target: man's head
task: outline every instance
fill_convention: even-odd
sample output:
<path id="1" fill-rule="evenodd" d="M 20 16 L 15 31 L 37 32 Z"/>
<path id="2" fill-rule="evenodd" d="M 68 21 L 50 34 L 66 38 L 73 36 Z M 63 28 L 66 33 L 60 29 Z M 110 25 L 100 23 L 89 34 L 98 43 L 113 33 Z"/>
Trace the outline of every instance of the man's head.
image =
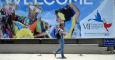
<path id="1" fill-rule="evenodd" d="M 55 10 L 56 17 L 56 21 L 59 23 L 64 23 L 65 17 L 65 15 L 58 10 L 56 12 Z"/>
<path id="2" fill-rule="evenodd" d="M 65 26 L 63 22 L 59 24 L 59 28 L 63 29 L 64 31 L 64 26 Z"/>
<path id="3" fill-rule="evenodd" d="M 5 13 L 5 15 L 13 15 L 11 14 L 16 12 L 15 11 L 17 5 L 13 3 L 9 3 L 9 4 L 4 5 L 3 9 Z"/>
<path id="4" fill-rule="evenodd" d="M 38 14 L 42 12 L 42 9 L 40 5 L 38 4 L 34 4 L 34 5 L 36 12 L 37 14 L 38 12 Z"/>
<path id="5" fill-rule="evenodd" d="M 30 9 L 29 16 L 32 20 L 38 18 L 39 16 L 37 15 L 40 15 L 42 10 L 41 11 L 41 7 L 37 4 L 33 4 L 35 5 L 30 5 L 29 8 Z"/>

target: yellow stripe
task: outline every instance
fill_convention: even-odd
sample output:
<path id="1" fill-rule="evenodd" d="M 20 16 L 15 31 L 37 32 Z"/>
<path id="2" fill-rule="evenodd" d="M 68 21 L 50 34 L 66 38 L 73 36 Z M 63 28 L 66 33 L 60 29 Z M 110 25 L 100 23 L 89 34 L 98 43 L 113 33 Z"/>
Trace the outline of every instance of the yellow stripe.
<path id="1" fill-rule="evenodd" d="M 64 37 L 66 38 L 72 38 L 72 32 L 76 24 L 76 21 L 74 15 L 72 18 L 72 25 L 70 29 L 70 31 L 69 31 L 67 36 Z"/>

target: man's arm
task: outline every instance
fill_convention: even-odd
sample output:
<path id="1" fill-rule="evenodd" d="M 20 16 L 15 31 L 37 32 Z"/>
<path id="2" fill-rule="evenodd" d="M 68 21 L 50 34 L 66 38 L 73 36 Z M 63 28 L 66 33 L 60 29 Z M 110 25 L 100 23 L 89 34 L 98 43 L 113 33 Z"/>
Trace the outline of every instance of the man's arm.
<path id="1" fill-rule="evenodd" d="M 68 5 L 73 9 L 75 13 L 74 16 L 76 20 L 77 23 L 77 20 L 80 14 L 80 10 L 74 5 L 72 4 Z"/>
<path id="2" fill-rule="evenodd" d="M 72 36 L 73 29 L 74 29 L 78 19 L 80 14 L 80 12 L 78 8 L 72 4 L 68 5 L 72 8 L 75 13 L 73 17 L 72 18 L 72 25 L 69 32 L 67 36 L 64 37 L 66 38 L 71 38 Z"/>

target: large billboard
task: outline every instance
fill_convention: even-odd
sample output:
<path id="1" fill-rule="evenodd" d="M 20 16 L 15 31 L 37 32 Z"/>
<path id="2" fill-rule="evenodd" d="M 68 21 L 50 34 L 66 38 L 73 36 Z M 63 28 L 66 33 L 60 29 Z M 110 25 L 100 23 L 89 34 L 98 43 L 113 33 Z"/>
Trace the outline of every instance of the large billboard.
<path id="1" fill-rule="evenodd" d="M 115 38 L 115 23 L 114 25 L 115 19 L 115 0 L 0 0 L 0 9 L 1 11 L 0 16 L 1 25 L 0 23 L 1 29 L 0 34 L 1 32 L 1 38 L 54 38 L 55 34 L 56 33 L 54 28 L 56 27 L 63 22 L 64 26 L 64 27 L 63 31 L 66 32 L 65 38 L 103 38 Z M 8 17 L 10 18 L 5 18 Z"/>

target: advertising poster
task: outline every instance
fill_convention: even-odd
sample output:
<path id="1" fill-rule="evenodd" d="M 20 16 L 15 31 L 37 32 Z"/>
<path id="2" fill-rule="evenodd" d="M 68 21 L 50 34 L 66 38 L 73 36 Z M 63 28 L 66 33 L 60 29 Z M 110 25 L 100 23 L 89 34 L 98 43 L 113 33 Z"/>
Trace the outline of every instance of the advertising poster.
<path id="1" fill-rule="evenodd" d="M 76 39 L 79 38 L 114 38 L 115 36 L 115 0 L 0 0 L 0 37 L 3 38 L 56 38 L 56 28 L 63 27 L 63 31 L 67 34 L 64 35 L 64 38 Z"/>

